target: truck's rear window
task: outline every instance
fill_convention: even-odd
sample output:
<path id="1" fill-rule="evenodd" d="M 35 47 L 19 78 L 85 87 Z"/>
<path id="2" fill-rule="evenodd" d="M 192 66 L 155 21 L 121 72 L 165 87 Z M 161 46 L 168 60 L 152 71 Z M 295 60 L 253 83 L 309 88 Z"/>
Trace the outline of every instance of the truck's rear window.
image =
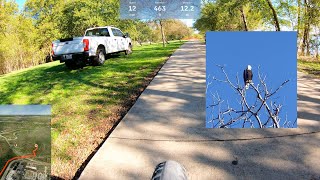
<path id="1" fill-rule="evenodd" d="M 88 30 L 85 35 L 86 36 L 110 36 L 109 32 L 107 28 L 100 28 L 96 29 Z"/>

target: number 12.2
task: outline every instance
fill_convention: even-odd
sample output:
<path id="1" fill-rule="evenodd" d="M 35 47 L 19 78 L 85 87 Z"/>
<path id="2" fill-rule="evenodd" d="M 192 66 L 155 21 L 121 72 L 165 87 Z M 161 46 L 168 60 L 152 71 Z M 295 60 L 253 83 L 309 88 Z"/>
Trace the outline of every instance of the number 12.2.
<path id="1" fill-rule="evenodd" d="M 181 11 L 194 11 L 194 6 L 181 6 Z"/>

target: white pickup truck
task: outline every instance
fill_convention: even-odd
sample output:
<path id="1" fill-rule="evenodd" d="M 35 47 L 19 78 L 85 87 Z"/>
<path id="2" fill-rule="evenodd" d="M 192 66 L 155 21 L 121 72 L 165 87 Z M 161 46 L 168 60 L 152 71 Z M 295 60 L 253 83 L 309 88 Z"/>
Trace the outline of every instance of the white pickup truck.
<path id="1" fill-rule="evenodd" d="M 57 40 L 52 43 L 52 54 L 54 60 L 60 60 L 61 63 L 65 62 L 66 66 L 70 69 L 72 69 L 85 66 L 87 64 L 97 65 L 101 65 L 105 62 L 107 53 L 109 54 L 121 52 L 125 52 L 127 55 L 132 53 L 132 43 L 130 38 L 128 34 L 124 34 L 121 30 L 115 27 L 111 26 L 106 26 L 104 27 L 98 27 L 87 29 L 85 33 L 84 37 L 79 37 L 69 38 Z"/>

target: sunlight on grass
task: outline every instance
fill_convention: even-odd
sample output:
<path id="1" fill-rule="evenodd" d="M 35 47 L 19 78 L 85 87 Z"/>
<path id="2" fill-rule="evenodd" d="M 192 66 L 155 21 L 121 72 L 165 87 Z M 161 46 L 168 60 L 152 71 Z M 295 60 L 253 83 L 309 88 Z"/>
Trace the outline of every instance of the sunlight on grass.
<path id="1" fill-rule="evenodd" d="M 174 41 L 163 48 L 161 44 L 146 45 L 141 47 L 135 47 L 132 55 L 128 57 L 122 54 L 108 59 L 103 66 L 90 66 L 77 70 L 68 70 L 65 65 L 58 62 L 54 62 L 0 76 L 0 104 L 52 104 L 52 174 L 66 178 L 72 178 L 76 171 L 96 146 L 100 143 L 117 119 L 117 113 L 130 98 L 142 87 L 146 77 L 149 75 L 173 53 L 183 42 Z"/>
<path id="2" fill-rule="evenodd" d="M 310 61 L 300 60 L 299 58 L 298 63 L 298 70 L 306 73 L 309 74 L 313 75 L 320 78 L 320 61 Z"/>

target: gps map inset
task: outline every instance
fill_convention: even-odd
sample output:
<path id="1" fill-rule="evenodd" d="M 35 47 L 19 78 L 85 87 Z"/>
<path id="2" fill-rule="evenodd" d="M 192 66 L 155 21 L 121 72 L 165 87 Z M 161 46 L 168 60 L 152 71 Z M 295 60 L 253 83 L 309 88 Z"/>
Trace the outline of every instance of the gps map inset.
<path id="1" fill-rule="evenodd" d="M 50 179 L 51 169 L 51 131 L 50 122 L 51 118 L 50 113 L 50 106 L 38 105 L 19 106 L 11 105 L 6 106 L 0 106 L 0 180 L 21 179 L 21 180 L 28 179 L 32 179 L 45 180 Z"/>

